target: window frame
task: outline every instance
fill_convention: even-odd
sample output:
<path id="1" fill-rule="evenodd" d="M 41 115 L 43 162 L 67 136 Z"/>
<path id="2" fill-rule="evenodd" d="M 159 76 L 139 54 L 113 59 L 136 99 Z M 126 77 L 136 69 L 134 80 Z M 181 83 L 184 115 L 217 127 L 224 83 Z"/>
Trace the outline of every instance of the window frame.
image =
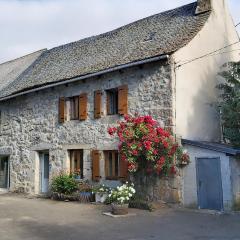
<path id="1" fill-rule="evenodd" d="M 83 171 L 84 169 L 84 164 L 83 153 L 83 149 L 70 149 L 68 150 L 69 156 L 69 160 L 70 160 L 69 164 L 70 172 L 73 173 L 79 169 L 81 170 L 80 179 L 83 179 L 84 177 Z M 78 162 L 76 167 L 75 164 L 78 160 L 80 161 L 78 165 Z M 78 157 L 79 155 L 79 159 L 75 159 L 73 158 Z M 74 161 L 74 165 L 73 163 Z"/>
<path id="2" fill-rule="evenodd" d="M 65 103 L 67 118 L 69 121 L 78 120 L 79 120 L 79 96 L 72 96 L 70 97 L 66 97 L 65 99 Z M 69 107 L 68 109 L 68 105 L 69 103 Z"/>
<path id="3" fill-rule="evenodd" d="M 107 150 L 105 151 L 104 152 L 105 173 L 105 176 L 106 180 L 119 180 L 121 178 L 120 173 L 120 161 L 119 152 L 116 150 Z M 110 158 L 111 160 L 111 166 L 112 166 L 110 170 Z M 116 155 L 117 157 L 117 162 L 116 159 Z M 110 174 L 111 171 L 111 176 Z M 111 155 L 111 159 L 110 157 Z"/>
<path id="4" fill-rule="evenodd" d="M 106 92 L 106 96 L 107 100 L 106 105 L 107 103 L 107 109 L 106 114 L 109 116 L 117 115 L 119 114 L 118 111 L 118 105 L 119 99 L 118 92 L 118 88 L 113 88 L 105 90 Z"/>

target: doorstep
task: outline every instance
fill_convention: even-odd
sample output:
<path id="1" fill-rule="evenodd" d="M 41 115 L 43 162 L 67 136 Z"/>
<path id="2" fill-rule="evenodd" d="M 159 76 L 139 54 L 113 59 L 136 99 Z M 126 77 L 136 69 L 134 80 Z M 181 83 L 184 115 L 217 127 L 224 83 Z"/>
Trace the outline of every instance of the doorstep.
<path id="1" fill-rule="evenodd" d="M 9 190 L 7 189 L 0 189 L 0 194 L 4 194 L 9 193 Z"/>

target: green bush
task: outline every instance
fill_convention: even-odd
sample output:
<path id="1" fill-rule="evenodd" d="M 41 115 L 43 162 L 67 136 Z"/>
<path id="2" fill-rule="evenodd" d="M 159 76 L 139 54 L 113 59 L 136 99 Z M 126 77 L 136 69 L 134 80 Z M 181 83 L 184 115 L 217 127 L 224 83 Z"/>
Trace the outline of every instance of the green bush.
<path id="1" fill-rule="evenodd" d="M 78 184 L 76 180 L 70 175 L 65 173 L 60 173 L 59 175 L 55 176 L 52 180 L 51 188 L 52 192 L 54 192 L 69 195 L 73 193 L 78 190 Z"/>

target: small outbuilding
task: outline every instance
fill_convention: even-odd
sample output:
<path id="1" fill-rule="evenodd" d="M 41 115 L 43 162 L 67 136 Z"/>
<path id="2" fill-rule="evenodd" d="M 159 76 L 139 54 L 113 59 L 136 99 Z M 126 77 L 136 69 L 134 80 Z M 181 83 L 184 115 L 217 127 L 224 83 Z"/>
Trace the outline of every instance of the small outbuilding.
<path id="1" fill-rule="evenodd" d="M 199 141 L 194 141 L 183 139 L 182 143 L 184 147 L 188 152 L 190 156 L 191 162 L 188 166 L 183 169 L 183 202 L 184 206 L 189 207 L 203 209 L 208 209 L 224 211 L 234 210 L 235 209 L 240 208 L 240 150 L 224 144 Z"/>

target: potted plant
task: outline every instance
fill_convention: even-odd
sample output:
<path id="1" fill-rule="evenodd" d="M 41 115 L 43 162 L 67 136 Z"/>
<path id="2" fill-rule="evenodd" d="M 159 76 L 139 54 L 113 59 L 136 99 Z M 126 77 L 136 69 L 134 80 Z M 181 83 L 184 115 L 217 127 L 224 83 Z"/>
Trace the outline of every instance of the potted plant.
<path id="1" fill-rule="evenodd" d="M 128 214 L 128 207 L 130 199 L 135 195 L 136 191 L 133 184 L 128 184 L 128 182 L 125 182 L 127 183 L 117 188 L 113 190 L 112 190 L 108 197 L 111 199 L 112 205 L 111 203 L 112 208 L 111 213 L 115 215 L 124 215 Z"/>
<path id="2" fill-rule="evenodd" d="M 93 191 L 95 194 L 95 201 L 98 203 L 104 203 L 106 200 L 111 190 L 112 189 L 108 187 L 103 184 L 99 186 L 97 186 L 97 187 L 93 189 Z"/>
<path id="3" fill-rule="evenodd" d="M 81 171 L 82 170 L 78 169 L 74 171 L 73 175 L 76 180 L 80 180 L 81 178 Z"/>
<path id="4" fill-rule="evenodd" d="M 69 174 L 64 172 L 60 172 L 60 173 L 53 177 L 51 185 L 52 195 L 53 199 L 65 200 L 66 199 L 69 197 L 71 197 L 78 189 L 78 184 L 74 178 L 70 175 Z"/>
<path id="5" fill-rule="evenodd" d="M 82 202 L 92 202 L 93 196 L 92 192 L 93 192 L 92 184 L 91 186 L 88 181 L 79 181 L 79 200 Z"/>

